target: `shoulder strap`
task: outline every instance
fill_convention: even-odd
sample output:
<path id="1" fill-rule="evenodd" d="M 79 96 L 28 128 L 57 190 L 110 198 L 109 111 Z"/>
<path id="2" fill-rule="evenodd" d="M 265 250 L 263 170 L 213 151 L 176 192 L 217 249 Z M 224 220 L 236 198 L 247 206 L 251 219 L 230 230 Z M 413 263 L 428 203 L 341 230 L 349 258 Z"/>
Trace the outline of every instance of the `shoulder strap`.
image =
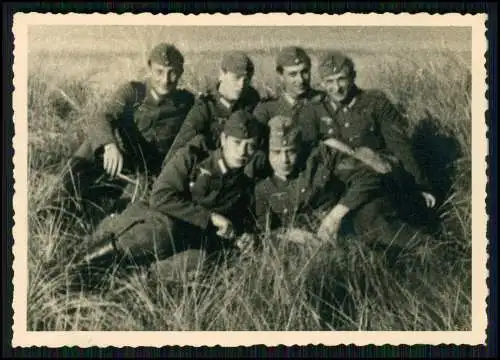
<path id="1" fill-rule="evenodd" d="M 136 81 L 132 81 L 131 84 L 135 91 L 135 95 L 134 106 L 139 106 L 144 100 L 146 96 L 146 84 L 143 82 Z"/>
<path id="2" fill-rule="evenodd" d="M 193 156 L 195 160 L 194 159 L 193 165 L 189 174 L 189 181 L 195 181 L 197 177 L 199 172 L 198 169 L 198 165 L 210 155 L 209 150 L 205 148 L 203 142 L 197 145 L 193 144 L 188 145 L 189 149 L 188 152 L 189 152 L 191 156 Z"/>
<path id="3" fill-rule="evenodd" d="M 214 111 L 213 107 L 214 105 L 214 97 L 212 93 L 210 92 L 207 92 L 203 93 L 198 96 L 198 100 L 201 101 L 204 105 L 206 109 L 209 118 L 212 119 L 212 118 Z"/>

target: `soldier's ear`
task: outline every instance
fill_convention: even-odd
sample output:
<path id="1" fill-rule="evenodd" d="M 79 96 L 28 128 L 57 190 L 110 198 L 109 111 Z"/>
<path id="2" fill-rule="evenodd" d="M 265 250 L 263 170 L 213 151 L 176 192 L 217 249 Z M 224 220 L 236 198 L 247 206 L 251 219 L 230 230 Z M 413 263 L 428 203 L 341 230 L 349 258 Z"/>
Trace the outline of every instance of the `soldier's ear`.
<path id="1" fill-rule="evenodd" d="M 284 79 L 283 70 L 279 71 L 277 71 L 278 78 L 282 83 Z"/>
<path id="2" fill-rule="evenodd" d="M 224 132 L 221 132 L 219 137 L 220 139 L 221 148 L 222 147 L 226 146 L 225 145 L 226 140 L 226 136 Z"/>
<path id="3" fill-rule="evenodd" d="M 223 69 L 220 69 L 219 72 L 219 81 L 222 82 L 225 77 L 226 73 Z"/>

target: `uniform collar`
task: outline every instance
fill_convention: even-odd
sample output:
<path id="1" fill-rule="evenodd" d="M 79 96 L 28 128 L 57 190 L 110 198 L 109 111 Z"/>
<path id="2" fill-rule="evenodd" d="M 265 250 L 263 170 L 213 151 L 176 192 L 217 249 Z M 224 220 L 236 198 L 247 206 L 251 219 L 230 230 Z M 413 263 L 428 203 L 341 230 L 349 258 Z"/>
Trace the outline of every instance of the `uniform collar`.
<path id="1" fill-rule="evenodd" d="M 318 93 L 312 88 L 310 88 L 307 90 L 297 98 L 293 98 L 291 95 L 284 91 L 282 94 L 282 97 L 285 101 L 288 104 L 292 107 L 309 100 L 313 98 Z"/>
<path id="2" fill-rule="evenodd" d="M 219 93 L 218 94 L 218 100 L 221 105 L 226 109 L 230 111 L 232 110 L 235 104 L 234 102 L 231 102 L 225 98 Z"/>
<path id="3" fill-rule="evenodd" d="M 232 169 L 228 167 L 225 161 L 222 153 L 222 149 L 219 148 L 213 152 L 213 156 L 212 158 L 213 164 L 213 168 L 217 169 L 219 173 L 223 176 L 240 171 L 242 169 Z"/>
<path id="4" fill-rule="evenodd" d="M 239 99 L 235 101 L 231 101 L 225 98 L 219 91 L 220 82 L 216 82 L 210 89 L 209 91 L 212 93 L 215 98 L 217 102 L 223 109 L 227 111 L 232 112 L 233 110 L 237 105 L 237 103 L 239 103 L 241 98 L 244 94 L 242 93 Z"/>
<path id="5" fill-rule="evenodd" d="M 285 101 L 290 107 L 294 107 L 298 102 L 297 99 L 293 98 L 291 95 L 286 92 L 283 92 L 282 96 Z"/>
<path id="6" fill-rule="evenodd" d="M 358 95 L 360 91 L 355 85 L 353 89 L 351 92 L 345 100 L 341 102 L 340 103 L 329 99 L 327 100 L 328 102 L 335 112 L 343 108 L 351 109 L 355 104 L 357 101 Z"/>
<path id="7" fill-rule="evenodd" d="M 282 183 L 288 183 L 295 180 L 299 178 L 301 174 L 304 170 L 305 166 L 301 164 L 301 160 L 299 158 L 299 163 L 295 166 L 294 170 L 285 178 L 284 178 L 273 173 L 273 178 Z"/>
<path id="8" fill-rule="evenodd" d="M 222 175 L 225 175 L 229 170 L 223 158 L 221 156 L 217 161 L 218 168 Z"/>
<path id="9" fill-rule="evenodd" d="M 150 102 L 155 105 L 159 105 L 163 103 L 169 98 L 171 98 L 175 91 L 169 94 L 165 95 L 159 95 L 154 89 L 151 84 L 149 78 L 146 83 L 146 99 Z"/>

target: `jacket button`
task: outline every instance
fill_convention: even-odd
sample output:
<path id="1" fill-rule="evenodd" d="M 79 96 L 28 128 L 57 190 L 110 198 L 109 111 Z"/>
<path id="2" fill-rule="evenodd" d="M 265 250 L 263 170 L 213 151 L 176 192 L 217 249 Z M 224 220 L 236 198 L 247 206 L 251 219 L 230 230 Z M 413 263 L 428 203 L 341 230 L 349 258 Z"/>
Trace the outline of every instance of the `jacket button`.
<path id="1" fill-rule="evenodd" d="M 330 128 L 328 131 L 328 134 L 332 134 L 333 133 L 333 129 Z"/>
<path id="2" fill-rule="evenodd" d="M 285 213 L 285 215 L 288 211 L 287 207 L 286 209 L 285 207 L 283 210 L 283 213 Z"/>
<path id="3" fill-rule="evenodd" d="M 302 192 L 300 193 L 303 193 L 307 190 L 304 188 L 303 187 L 300 191 Z"/>
<path id="4" fill-rule="evenodd" d="M 350 125 L 347 121 L 344 125 L 344 127 L 348 128 Z"/>

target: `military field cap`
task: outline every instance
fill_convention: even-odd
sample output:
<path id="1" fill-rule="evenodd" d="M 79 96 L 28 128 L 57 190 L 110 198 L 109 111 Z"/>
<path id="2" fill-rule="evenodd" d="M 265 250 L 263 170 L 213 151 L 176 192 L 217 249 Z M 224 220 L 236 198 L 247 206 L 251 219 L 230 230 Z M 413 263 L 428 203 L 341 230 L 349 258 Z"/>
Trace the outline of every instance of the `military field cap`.
<path id="1" fill-rule="evenodd" d="M 342 53 L 338 51 L 330 51 L 320 58 L 318 70 L 319 76 L 322 78 L 340 73 L 343 69 L 347 69 L 350 74 L 354 69 L 354 65 L 352 59 Z"/>
<path id="2" fill-rule="evenodd" d="M 153 48 L 150 53 L 148 61 L 150 63 L 154 62 L 166 66 L 180 67 L 182 68 L 184 64 L 184 58 L 180 51 L 172 44 L 166 43 L 160 43 Z"/>
<path id="3" fill-rule="evenodd" d="M 224 71 L 233 73 L 239 75 L 244 75 L 253 76 L 254 70 L 254 64 L 246 53 L 239 51 L 232 51 L 224 54 L 221 63 L 221 69 Z"/>
<path id="4" fill-rule="evenodd" d="M 285 116 L 279 115 L 270 119 L 268 123 L 269 129 L 269 148 L 277 148 L 294 147 L 300 145 L 302 139 L 301 134 L 300 128 L 295 124 L 291 118 Z"/>
<path id="5" fill-rule="evenodd" d="M 242 139 L 246 139 L 256 137 L 259 135 L 259 126 L 260 124 L 253 114 L 247 111 L 243 110 L 238 110 L 233 112 L 230 116 L 225 122 L 223 131 L 227 135 Z"/>
<path id="6" fill-rule="evenodd" d="M 295 46 L 290 46 L 282 49 L 280 53 L 278 54 L 276 62 L 276 69 L 278 70 L 286 66 L 293 66 L 301 64 L 305 64 L 310 66 L 311 62 L 310 58 L 303 48 Z"/>

